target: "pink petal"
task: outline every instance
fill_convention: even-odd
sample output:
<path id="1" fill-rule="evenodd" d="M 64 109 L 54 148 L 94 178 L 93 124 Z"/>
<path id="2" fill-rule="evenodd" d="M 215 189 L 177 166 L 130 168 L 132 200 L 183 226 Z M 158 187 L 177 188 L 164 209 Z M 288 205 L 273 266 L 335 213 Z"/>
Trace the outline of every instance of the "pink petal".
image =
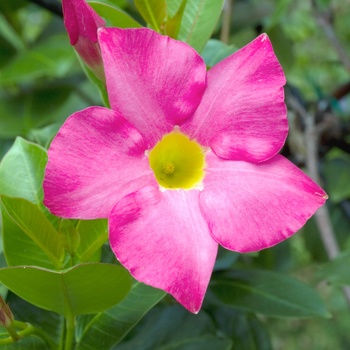
<path id="1" fill-rule="evenodd" d="M 246 46 L 210 69 L 208 73 L 208 86 L 204 94 L 202 101 L 193 118 L 183 126 L 182 130 L 196 139 L 203 145 L 211 147 L 218 156 L 233 160 L 244 160 L 252 162 L 260 162 L 268 159 L 278 153 L 285 141 L 288 129 L 283 87 L 285 79 L 282 69 L 273 51 L 271 44 L 267 35 L 263 34 Z"/>
<path id="2" fill-rule="evenodd" d="M 202 59 L 191 47 L 184 43 L 158 34 L 146 28 L 136 29 L 105 28 L 99 30 L 99 38 L 105 69 L 108 93 L 112 109 L 120 113 L 141 132 L 147 141 L 149 147 L 154 146 L 164 134 L 172 130 L 174 126 L 180 123 L 194 112 L 201 100 L 206 83 L 206 68 Z"/>
<path id="3" fill-rule="evenodd" d="M 197 313 L 201 306 L 210 278 L 217 252 L 217 244 L 211 237 L 208 227 L 201 214 L 198 202 L 198 191 L 194 190 L 190 191 L 177 190 L 161 192 L 153 187 L 147 187 L 140 191 L 127 196 L 114 207 L 109 218 L 109 224 L 110 242 L 112 249 L 120 261 L 131 273 L 137 280 L 164 290 L 171 294 L 186 308 L 192 312 Z"/>
<path id="4" fill-rule="evenodd" d="M 69 218 L 80 218 L 85 219 L 106 218 L 115 203 L 126 195 L 139 189 L 156 183 L 153 173 L 149 166 L 148 160 L 144 153 L 145 145 L 142 137 L 136 129 L 114 111 L 99 107 L 92 107 L 73 114 L 64 124 L 53 141 L 48 152 L 48 162 L 45 174 L 44 183 L 45 205 L 56 215 Z"/>
<path id="5" fill-rule="evenodd" d="M 286 239 L 302 227 L 305 223 L 325 201 L 327 197 L 324 191 L 300 170 L 284 157 L 277 155 L 268 161 L 260 164 L 256 164 L 240 161 L 232 161 L 222 160 L 212 153 L 207 155 L 207 172 L 204 182 L 204 188 L 200 197 L 200 205 L 203 213 L 208 223 L 214 239 L 228 249 L 240 252 L 249 252 L 256 251 L 270 247 Z"/>

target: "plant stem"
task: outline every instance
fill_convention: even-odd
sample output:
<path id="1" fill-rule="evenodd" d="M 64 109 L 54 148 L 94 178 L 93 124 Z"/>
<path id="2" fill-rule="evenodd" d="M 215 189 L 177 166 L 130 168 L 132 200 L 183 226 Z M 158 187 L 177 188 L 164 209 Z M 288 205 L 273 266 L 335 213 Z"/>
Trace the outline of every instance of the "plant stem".
<path id="1" fill-rule="evenodd" d="M 71 350 L 73 347 L 75 332 L 75 316 L 70 313 L 66 315 L 66 328 L 65 341 L 65 345 L 64 350 Z"/>

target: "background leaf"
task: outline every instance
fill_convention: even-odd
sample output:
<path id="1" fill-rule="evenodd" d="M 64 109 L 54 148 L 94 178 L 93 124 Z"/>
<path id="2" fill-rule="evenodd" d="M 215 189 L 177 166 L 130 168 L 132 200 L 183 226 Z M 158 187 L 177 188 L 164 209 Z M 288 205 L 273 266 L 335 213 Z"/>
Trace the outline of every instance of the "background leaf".
<path id="1" fill-rule="evenodd" d="M 184 15 L 183 15 L 180 29 L 178 39 L 186 42 L 196 49 L 199 52 L 201 52 L 214 30 L 219 18 L 223 6 L 224 0 L 219 0 L 215 1 L 209 0 L 193 0 L 187 2 Z"/>

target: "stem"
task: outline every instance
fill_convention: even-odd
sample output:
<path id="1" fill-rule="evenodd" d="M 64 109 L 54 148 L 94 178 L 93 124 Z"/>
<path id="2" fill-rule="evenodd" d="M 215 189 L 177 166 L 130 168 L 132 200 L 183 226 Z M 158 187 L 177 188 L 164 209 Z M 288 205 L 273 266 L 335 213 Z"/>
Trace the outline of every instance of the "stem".
<path id="1" fill-rule="evenodd" d="M 71 350 L 73 345 L 75 332 L 75 319 L 74 315 L 70 314 L 66 315 L 66 327 L 65 342 L 65 346 L 64 350 Z"/>
<path id="2" fill-rule="evenodd" d="M 220 36 L 220 40 L 225 43 L 228 44 L 230 35 L 230 29 L 231 21 L 233 0 L 226 0 L 224 5 L 222 22 L 222 26 Z"/>

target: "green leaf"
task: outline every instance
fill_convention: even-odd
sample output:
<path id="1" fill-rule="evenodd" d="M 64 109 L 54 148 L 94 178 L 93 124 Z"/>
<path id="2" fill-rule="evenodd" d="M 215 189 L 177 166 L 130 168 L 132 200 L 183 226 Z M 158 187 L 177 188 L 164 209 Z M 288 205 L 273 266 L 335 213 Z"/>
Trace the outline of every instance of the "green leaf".
<path id="1" fill-rule="evenodd" d="M 47 157 L 46 151 L 41 147 L 18 137 L 11 148 L 0 163 L 0 195 L 4 195 L 14 197 L 18 197 L 26 199 L 31 202 L 38 204 L 42 202 L 43 197 L 42 184 Z"/>
<path id="2" fill-rule="evenodd" d="M 48 350 L 48 345 L 40 338 L 32 335 L 24 338 L 14 343 L 10 344 L 1 345 L 1 350 Z M 0 334 L 0 339 L 4 338 L 8 338 L 8 333 L 4 330 L 1 329 Z"/>
<path id="3" fill-rule="evenodd" d="M 172 349 L 191 350 L 207 350 L 216 349 L 229 350 L 232 346 L 231 341 L 227 338 L 216 336 L 216 331 L 213 323 L 209 316 L 203 311 L 197 315 L 193 315 L 179 305 L 174 305 L 170 307 L 153 309 L 144 319 L 138 328 L 138 332 L 129 340 L 118 345 L 117 350 L 168 350 Z"/>
<path id="4" fill-rule="evenodd" d="M 162 28 L 164 23 L 166 19 L 166 4 L 165 0 L 134 0 L 136 7 L 142 16 L 151 27 L 158 32 L 162 32 L 163 28 Z"/>
<path id="5" fill-rule="evenodd" d="M 166 294 L 163 290 L 156 289 L 141 283 L 136 282 L 132 287 L 130 292 L 124 300 L 119 304 L 101 314 L 95 316 L 83 330 L 76 350 L 82 350 L 101 349 L 101 342 L 103 338 L 103 349 L 109 349 L 118 344 L 153 306 L 159 302 Z"/>
<path id="6" fill-rule="evenodd" d="M 344 252 L 338 256 L 332 261 L 326 264 L 322 265 L 318 274 L 318 277 L 323 280 L 326 280 L 333 284 L 338 285 L 350 285 L 350 251 Z"/>
<path id="7" fill-rule="evenodd" d="M 45 252 L 22 230 L 14 222 L 4 210 L 2 210 L 3 229 L 2 230 L 4 249 L 6 260 L 8 266 L 29 265 L 38 266 L 51 269 L 55 269 L 56 267 L 54 263 L 50 260 Z"/>
<path id="8" fill-rule="evenodd" d="M 107 220 L 102 219 L 98 220 L 84 220 L 79 221 L 77 227 L 80 237 L 80 243 L 77 248 L 76 252 L 81 262 L 88 262 L 91 258 L 102 246 L 106 242 L 108 238 L 108 225 Z"/>
<path id="9" fill-rule="evenodd" d="M 135 20 L 127 13 L 119 9 L 100 2 L 89 2 L 89 5 L 102 17 L 106 20 L 109 26 L 123 28 L 138 28 L 143 26 Z"/>
<path id="10" fill-rule="evenodd" d="M 61 238 L 57 232 L 45 216 L 36 205 L 23 199 L 2 196 L 1 199 L 2 208 L 16 225 L 33 241 L 38 245 L 40 249 L 44 252 L 54 265 L 55 267 L 59 269 L 64 256 L 64 250 Z M 6 250 L 5 255 L 12 253 Z M 12 233 L 4 233 L 8 235 Z"/>
<path id="11" fill-rule="evenodd" d="M 220 15 L 223 6 L 224 0 L 218 0 L 214 1 L 210 0 L 192 0 L 187 2 L 178 37 L 179 40 L 187 42 L 199 52 L 201 52 L 209 38 L 210 38 L 214 30 Z"/>
<path id="12" fill-rule="evenodd" d="M 72 223 L 72 221 L 66 219 L 62 219 L 60 222 L 59 228 L 59 232 L 62 238 L 62 242 L 64 247 L 72 257 L 75 255 L 76 250 L 80 243 L 80 237 L 79 233 Z"/>
<path id="13" fill-rule="evenodd" d="M 92 263 L 78 265 L 72 268 L 59 272 L 31 266 L 9 267 L 0 269 L 0 281 L 4 284 L 12 291 L 25 300 L 39 307 L 65 315 L 71 314 L 76 315 L 101 312 L 120 302 L 127 294 L 131 287 L 131 278 L 128 272 L 124 268 L 111 264 Z"/>
<path id="14" fill-rule="evenodd" d="M 220 274 L 216 274 L 210 285 L 210 289 L 218 299 L 223 303 L 234 307 L 238 309 L 270 316 L 295 317 L 310 317 L 315 316 L 328 317 L 329 315 L 319 295 L 313 289 L 301 282 L 285 275 L 268 271 L 256 270 L 235 270 Z"/>
<path id="15" fill-rule="evenodd" d="M 227 57 L 233 53 L 238 49 L 231 45 L 228 45 L 220 41 L 215 39 L 210 39 L 207 43 L 204 49 L 201 54 L 205 62 L 208 67 L 212 67 L 222 60 Z"/>
<path id="16" fill-rule="evenodd" d="M 169 36 L 176 39 L 178 35 L 181 25 L 182 18 L 184 13 L 187 2 L 187 0 L 182 0 L 181 4 L 175 15 L 166 22 L 165 29 L 165 33 Z"/>

